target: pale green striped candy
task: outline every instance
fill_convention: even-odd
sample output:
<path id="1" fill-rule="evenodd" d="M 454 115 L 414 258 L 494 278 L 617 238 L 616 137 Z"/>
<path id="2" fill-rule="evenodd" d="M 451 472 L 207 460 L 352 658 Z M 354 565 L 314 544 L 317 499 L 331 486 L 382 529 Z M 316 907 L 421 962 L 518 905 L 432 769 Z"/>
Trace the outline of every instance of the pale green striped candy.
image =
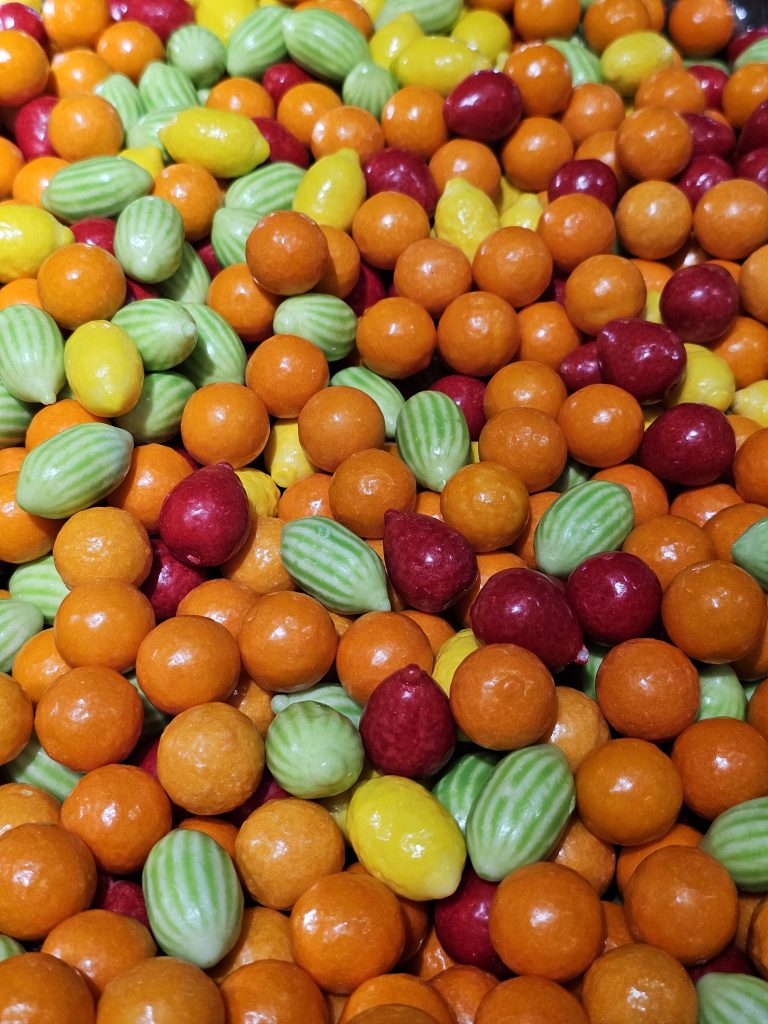
<path id="1" fill-rule="evenodd" d="M 222 382 L 244 384 L 247 353 L 240 338 L 229 324 L 216 312 L 203 304 L 195 303 L 184 303 L 184 307 L 194 319 L 198 332 L 198 340 L 194 350 L 188 359 L 178 369 L 199 388 L 211 383 Z"/>
<path id="2" fill-rule="evenodd" d="M 555 847 L 575 807 L 575 789 L 572 775 L 565 757 L 558 747 L 546 743 L 514 751 L 502 759 L 473 805 L 468 818 L 466 832 L 468 852 L 475 871 L 485 880 L 498 881 L 517 868 L 546 858 Z"/>
<path id="3" fill-rule="evenodd" d="M 583 665 L 577 666 L 573 665 L 568 667 L 564 672 L 561 681 L 567 685 L 571 685 L 580 690 L 591 699 L 596 700 L 596 678 L 600 667 L 610 648 L 599 645 L 589 641 L 586 645 L 588 653 L 587 661 Z"/>
<path id="4" fill-rule="evenodd" d="M 591 469 L 583 464 L 573 459 L 569 458 L 562 472 L 555 482 L 551 485 L 551 489 L 562 493 L 580 484 L 585 482 L 591 478 Z"/>
<path id="5" fill-rule="evenodd" d="M 199 25 L 187 24 L 174 31 L 169 37 L 166 46 L 166 57 L 170 64 L 184 73 L 197 89 L 213 86 L 222 76 L 226 66 L 226 50 L 222 42 L 214 33 Z"/>
<path id="6" fill-rule="evenodd" d="M 31 785 L 43 790 L 60 801 L 64 800 L 72 791 L 82 776 L 49 757 L 33 733 L 20 755 L 3 766 L 4 774 L 9 781 Z"/>
<path id="7" fill-rule="evenodd" d="M 42 196 L 43 206 L 61 220 L 75 221 L 86 216 L 112 217 L 121 213 L 127 205 L 148 194 L 152 187 L 153 179 L 147 171 L 131 160 L 116 156 L 105 156 L 79 161 L 63 168 L 54 177 Z"/>
<path id="8" fill-rule="evenodd" d="M 25 437 L 27 428 L 36 410 L 35 406 L 20 400 L 10 393 L 4 385 L 0 384 L 0 449 L 24 444 Z"/>
<path id="9" fill-rule="evenodd" d="M 211 90 L 210 88 L 200 88 L 197 91 L 198 106 L 206 106 Z"/>
<path id="10" fill-rule="evenodd" d="M 93 92 L 108 102 L 115 108 L 122 123 L 125 134 L 128 136 L 131 130 L 146 112 L 143 101 L 135 84 L 125 75 L 118 73 L 114 73 L 105 78 L 94 87 Z"/>
<path id="11" fill-rule="evenodd" d="M 117 221 L 114 242 L 115 255 L 128 276 L 145 283 L 152 283 L 164 280 L 176 272 L 181 264 L 185 233 L 182 217 L 173 205 L 160 197 L 146 196 L 130 203 L 123 211 Z"/>
<path id="12" fill-rule="evenodd" d="M 698 668 L 700 684 L 700 702 L 697 720 L 719 717 L 725 717 L 746 720 L 747 698 L 744 688 L 732 668 L 726 665 L 703 665 Z"/>
<path id="13" fill-rule="evenodd" d="M 166 370 L 176 366 L 190 355 L 197 341 L 197 328 L 193 319 L 180 303 L 164 298 L 151 298 L 130 303 L 117 312 L 111 321 L 130 335 L 140 353 L 146 371 Z"/>
<path id="14" fill-rule="evenodd" d="M 764 590 L 768 590 L 768 516 L 756 522 L 745 531 L 732 545 L 731 550 L 732 558 L 736 564 L 751 574 Z"/>
<path id="15" fill-rule="evenodd" d="M 182 248 L 182 254 L 180 266 L 169 278 L 156 284 L 157 291 L 165 298 L 184 303 L 193 303 L 204 304 L 211 281 L 210 276 L 202 260 L 192 245 L 185 242 Z"/>
<path id="16" fill-rule="evenodd" d="M 452 29 L 458 20 L 462 7 L 461 0 L 387 0 L 375 22 L 377 31 L 403 13 L 408 13 L 412 14 L 425 34 L 446 34 Z"/>
<path id="17" fill-rule="evenodd" d="M 751 700 L 756 690 L 760 684 L 761 680 L 754 680 L 743 685 L 744 692 L 748 705 Z"/>
<path id="18" fill-rule="evenodd" d="M 356 614 L 371 611 L 387 611 L 391 609 L 383 564 L 376 552 L 356 535 L 336 521 L 320 516 L 309 516 L 286 523 L 281 534 L 281 558 L 287 570 L 302 589 L 331 609 L 346 614 Z"/>
<path id="19" fill-rule="evenodd" d="M 189 108 L 167 107 L 166 108 L 146 113 L 127 131 L 127 143 L 132 148 L 142 148 L 146 146 L 153 146 L 162 152 L 166 160 L 170 158 L 159 137 L 160 130 L 166 127 L 174 119 L 181 109 Z"/>
<path id="20" fill-rule="evenodd" d="M 223 207 L 216 212 L 213 219 L 211 233 L 211 240 L 216 258 L 222 267 L 245 262 L 246 242 L 252 230 L 261 219 L 262 215 L 258 212 L 245 209 Z"/>
<path id="21" fill-rule="evenodd" d="M 534 549 L 537 566 L 543 573 L 565 578 L 585 559 L 597 553 L 615 550 L 620 546 L 633 527 L 634 513 L 629 491 L 623 485 L 605 481 L 590 481 L 576 486 L 565 492 L 544 513 L 534 533 Z"/>
<path id="22" fill-rule="evenodd" d="M 43 615 L 36 606 L 29 602 L 12 597 L 0 600 L 0 672 L 10 672 L 16 654 L 26 641 L 41 631 L 44 625 Z"/>
<path id="23" fill-rule="evenodd" d="M 129 470 L 134 441 L 127 431 L 105 423 L 87 423 L 74 426 L 50 438 L 32 450 L 23 461 L 17 485 L 16 500 L 20 507 L 31 514 L 53 519 L 66 518 L 98 502 L 121 483 Z"/>
<path id="24" fill-rule="evenodd" d="M 178 433 L 185 405 L 196 389 L 194 384 L 182 374 L 177 372 L 159 372 L 146 375 L 140 396 L 136 405 L 127 413 L 114 420 L 117 426 L 129 432 L 137 443 L 160 443 L 168 440 Z"/>
<path id="25" fill-rule="evenodd" d="M 188 961 L 203 969 L 213 966 L 226 955 L 236 942 L 242 925 L 243 893 L 232 860 L 222 847 L 208 835 L 196 830 L 177 829 L 168 833 L 152 847 L 143 869 L 142 884 L 151 931 L 159 946 L 165 953 Z"/>
<path id="26" fill-rule="evenodd" d="M 292 163 L 278 161 L 261 167 L 233 182 L 226 192 L 224 203 L 226 208 L 250 210 L 262 217 L 269 213 L 281 210 L 290 210 L 297 188 L 305 173 L 303 169 Z"/>
<path id="27" fill-rule="evenodd" d="M 713 971 L 701 976 L 696 983 L 696 989 L 698 1000 L 698 1013 L 697 1024 L 765 1024 L 768 1019 L 768 982 L 760 978 L 744 974 L 722 973 Z"/>
<path id="28" fill-rule="evenodd" d="M 362 108 L 372 114 L 378 120 L 386 103 L 398 89 L 397 82 L 388 70 L 368 60 L 355 66 L 343 81 L 342 96 L 345 104 Z"/>
<path id="29" fill-rule="evenodd" d="M 55 321 L 41 309 L 27 304 L 15 304 L 0 310 L 0 380 L 7 391 L 20 402 L 52 404 L 65 382 L 63 337 Z"/>
<path id="30" fill-rule="evenodd" d="M 441 776 L 432 789 L 432 794 L 450 813 L 456 821 L 463 834 L 466 833 L 467 820 L 473 805 L 491 777 L 499 760 L 499 756 L 489 751 L 473 751 L 457 759 Z"/>
<path id="31" fill-rule="evenodd" d="M 313 701 L 331 708 L 348 719 L 354 727 L 358 729 L 363 709 L 362 705 L 350 697 L 340 684 L 334 683 L 320 683 L 307 690 L 288 694 L 284 693 L 275 694 L 271 701 L 271 710 L 277 715 L 293 704 L 304 701 Z"/>
<path id="32" fill-rule="evenodd" d="M 4 934 L 0 934 L 0 962 L 10 958 L 10 957 L 25 953 L 26 951 L 22 945 L 14 939 Z"/>
<path id="33" fill-rule="evenodd" d="M 725 62 L 714 58 L 709 57 L 707 58 L 687 58 L 683 61 L 683 65 L 686 69 L 696 65 L 703 65 L 717 68 L 726 74 L 730 74 L 730 68 Z"/>
<path id="34" fill-rule="evenodd" d="M 365 393 L 377 404 L 384 418 L 387 438 L 394 438 L 397 420 L 404 403 L 404 398 L 396 386 L 389 381 L 363 366 L 346 367 L 334 374 L 329 381 L 330 386 L 343 386 L 352 387 Z"/>
<path id="35" fill-rule="evenodd" d="M 125 673 L 125 678 L 137 691 L 141 700 L 144 713 L 140 740 L 150 739 L 162 733 L 171 716 L 166 715 L 150 702 L 139 685 L 136 675 L 135 670 Z"/>
<path id="36" fill-rule="evenodd" d="M 364 756 L 363 744 L 358 731 L 348 718 L 331 707 L 312 700 L 293 703 L 278 714 L 268 728 L 265 741 L 266 764 L 278 784 L 294 796 L 304 799 L 316 799 L 333 796 L 350 788 L 357 781 L 363 768 Z"/>
<path id="37" fill-rule="evenodd" d="M 750 892 L 762 892 L 768 889 L 768 797 L 761 797 L 737 804 L 715 818 L 700 844 L 702 849 L 721 863 L 729 873 L 738 888 Z"/>
<path id="38" fill-rule="evenodd" d="M 547 44 L 558 50 L 566 61 L 571 72 L 572 83 L 574 88 L 589 83 L 600 83 L 602 79 L 599 58 L 585 46 L 575 41 L 555 38 L 547 39 Z"/>
<path id="39" fill-rule="evenodd" d="M 288 54 L 299 65 L 318 77 L 336 82 L 342 81 L 356 65 L 371 58 L 367 40 L 349 21 L 327 10 L 314 8 L 297 11 L 292 11 L 283 18 L 281 26 Z"/>
<path id="40" fill-rule="evenodd" d="M 10 577 L 8 587 L 12 597 L 30 603 L 38 609 L 47 624 L 51 624 L 61 603 L 70 591 L 64 583 L 55 566 L 52 553 L 42 557 L 18 567 Z"/>
<path id="41" fill-rule="evenodd" d="M 440 492 L 450 477 L 470 461 L 471 453 L 469 433 L 465 417 L 454 401 L 442 392 L 429 390 L 417 393 L 405 402 L 398 417 L 396 428 L 396 440 L 400 455 L 413 472 L 419 484 L 429 490 Z"/>
<path id="42" fill-rule="evenodd" d="M 761 38 L 742 51 L 733 63 L 732 71 L 735 71 L 747 65 L 757 63 L 768 63 L 768 39 Z"/>
<path id="43" fill-rule="evenodd" d="M 260 78 L 269 67 L 284 60 L 288 54 L 282 30 L 282 22 L 288 11 L 284 6 L 277 5 L 263 7 L 246 17 L 237 27 L 227 43 L 226 64 L 228 74 L 233 77 L 240 76 Z"/>
<path id="44" fill-rule="evenodd" d="M 147 65 L 138 82 L 138 91 L 148 113 L 173 107 L 182 109 L 197 105 L 197 98 L 194 86 L 185 73 L 178 68 L 159 61 L 153 61 Z"/>
<path id="45" fill-rule="evenodd" d="M 320 348 L 329 362 L 337 361 L 347 356 L 354 348 L 357 325 L 357 318 L 349 305 L 335 296 L 315 293 L 307 293 L 286 299 L 279 306 L 274 316 L 273 327 L 274 333 L 286 333 L 305 338 Z"/>

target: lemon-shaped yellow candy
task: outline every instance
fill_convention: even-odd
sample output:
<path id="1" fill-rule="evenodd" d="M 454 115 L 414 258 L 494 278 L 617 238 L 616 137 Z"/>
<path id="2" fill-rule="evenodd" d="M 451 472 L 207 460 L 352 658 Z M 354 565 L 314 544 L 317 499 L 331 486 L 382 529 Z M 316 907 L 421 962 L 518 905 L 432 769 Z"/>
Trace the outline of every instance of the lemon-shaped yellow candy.
<path id="1" fill-rule="evenodd" d="M 436 207 L 434 223 L 436 237 L 451 242 L 460 248 L 472 263 L 477 249 L 486 238 L 500 227 L 500 220 L 494 203 L 487 194 L 464 179 L 456 177 L 448 181 Z"/>
<path id="2" fill-rule="evenodd" d="M 608 45 L 602 54 L 600 65 L 603 81 L 624 96 L 633 97 L 642 81 L 654 72 L 673 66 L 678 60 L 677 53 L 669 40 L 659 33 L 651 31 L 640 31 L 620 36 Z"/>
<path id="3" fill-rule="evenodd" d="M 64 356 L 66 377 L 76 400 L 93 415 L 111 418 L 123 415 L 135 406 L 140 397 L 144 378 L 143 364 L 138 349 L 129 335 L 121 327 L 104 320 L 95 320 L 78 327 L 66 342 Z"/>
<path id="4" fill-rule="evenodd" d="M 133 148 L 127 148 L 120 152 L 120 156 L 131 161 L 144 169 L 154 178 L 163 170 L 164 164 L 162 151 L 156 146 L 152 145 Z"/>
<path id="5" fill-rule="evenodd" d="M 464 629 L 457 632 L 442 644 L 438 651 L 432 673 L 434 679 L 446 694 L 450 694 L 452 679 L 459 665 L 480 646 L 471 629 Z"/>
<path id="6" fill-rule="evenodd" d="M 731 406 L 736 391 L 734 375 L 729 365 L 722 358 L 703 346 L 686 343 L 687 362 L 683 379 L 666 400 L 665 405 L 670 406 L 691 402 L 709 405 L 723 412 Z"/>
<path id="7" fill-rule="evenodd" d="M 341 149 L 335 153 L 321 158 L 309 168 L 300 181 L 293 200 L 293 210 L 307 215 L 318 223 L 332 226 L 347 232 L 351 227 L 355 214 L 364 201 L 366 194 L 365 180 L 357 152 L 351 149 Z"/>
<path id="8" fill-rule="evenodd" d="M 198 25 L 210 31 L 215 35 L 226 45 L 230 37 L 241 22 L 259 8 L 258 0 L 200 0 L 195 5 L 195 19 Z"/>
<path id="9" fill-rule="evenodd" d="M 246 492 L 252 517 L 256 518 L 261 516 L 276 517 L 280 491 L 271 476 L 259 470 L 244 468 L 235 471 Z"/>
<path id="10" fill-rule="evenodd" d="M 768 427 L 768 380 L 761 380 L 751 384 L 735 393 L 732 405 L 732 411 L 736 414 L 753 420 L 762 427 Z"/>
<path id="11" fill-rule="evenodd" d="M 47 211 L 29 205 L 10 203 L 0 207 L 0 285 L 22 278 L 33 278 L 49 255 L 62 246 L 74 242 L 74 236 L 71 230 L 60 223 Z"/>
<path id="12" fill-rule="evenodd" d="M 512 42 L 511 32 L 507 23 L 498 13 L 488 10 L 470 10 L 459 20 L 450 33 L 451 38 L 463 43 L 469 48 L 478 52 L 493 63 L 501 53 L 509 50 Z"/>
<path id="13" fill-rule="evenodd" d="M 407 46 L 415 40 L 423 37 L 424 34 L 413 14 L 406 12 L 396 17 L 374 33 L 369 42 L 369 48 L 373 62 L 390 72 L 395 61 Z"/>
<path id="14" fill-rule="evenodd" d="M 420 86 L 433 89 L 445 97 L 466 77 L 476 71 L 490 69 L 491 63 L 486 57 L 456 39 L 438 36 L 425 36 L 415 40 L 402 50 L 391 70 L 402 86 Z"/>
<path id="15" fill-rule="evenodd" d="M 516 200 L 503 211 L 500 217 L 500 226 L 505 227 L 522 227 L 535 231 L 543 212 L 543 208 L 536 193 L 522 192 Z"/>
<path id="16" fill-rule="evenodd" d="M 159 130 L 158 137 L 175 162 L 195 163 L 201 165 L 217 178 L 233 178 L 242 176 L 269 158 L 269 145 L 251 119 L 238 113 L 203 107 L 192 107 L 181 111 L 164 127 Z"/>
<path id="17" fill-rule="evenodd" d="M 316 472 L 316 468 L 309 460 L 299 440 L 297 419 L 286 419 L 274 421 L 263 454 L 264 463 L 268 473 L 277 486 L 283 488 Z"/>

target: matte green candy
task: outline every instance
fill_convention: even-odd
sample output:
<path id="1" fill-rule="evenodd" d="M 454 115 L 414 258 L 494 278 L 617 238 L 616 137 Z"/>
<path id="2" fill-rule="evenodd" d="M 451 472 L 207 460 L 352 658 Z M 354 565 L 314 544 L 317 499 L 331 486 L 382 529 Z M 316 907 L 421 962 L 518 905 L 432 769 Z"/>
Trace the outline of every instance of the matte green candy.
<path id="1" fill-rule="evenodd" d="M 222 267 L 227 267 L 237 263 L 244 263 L 246 259 L 246 244 L 250 233 L 263 216 L 258 212 L 245 209 L 225 207 L 217 210 L 213 218 L 211 233 L 211 240 L 216 258 Z"/>
<path id="2" fill-rule="evenodd" d="M 729 873 L 738 888 L 750 892 L 763 892 L 768 890 L 768 814 L 768 797 L 760 797 L 737 804 L 715 818 L 700 844 L 701 848 L 721 863 Z"/>
<path id="3" fill-rule="evenodd" d="M 391 609 L 383 563 L 375 551 L 355 534 L 334 520 L 319 516 L 308 516 L 286 523 L 282 530 L 280 554 L 285 568 L 303 590 L 331 609 L 346 614 L 357 614 L 375 610 L 386 611 Z"/>
<path id="4" fill-rule="evenodd" d="M 697 720 L 719 717 L 728 717 L 742 720 L 746 720 L 747 698 L 744 688 L 733 669 L 726 665 L 703 665 L 698 668 L 700 684 L 700 703 Z"/>
<path id="5" fill-rule="evenodd" d="M 573 40 L 551 38 L 547 40 L 547 44 L 560 52 L 566 61 L 571 72 L 572 83 L 574 88 L 589 83 L 602 83 L 602 78 L 599 59 L 594 53 L 581 43 Z"/>
<path id="6" fill-rule="evenodd" d="M 150 702 L 139 685 L 135 670 L 124 674 L 126 679 L 138 692 L 142 705 L 144 713 L 142 729 L 140 739 L 144 740 L 153 738 L 161 733 L 170 720 L 171 716 L 165 714 Z"/>
<path id="7" fill-rule="evenodd" d="M 367 40 L 349 21 L 327 10 L 315 8 L 292 11 L 283 18 L 281 25 L 286 48 L 291 59 L 315 76 L 334 82 L 341 82 L 356 65 L 371 58 Z"/>
<path id="8" fill-rule="evenodd" d="M 151 192 L 153 180 L 149 173 L 133 161 L 117 156 L 91 158 L 71 164 L 58 172 L 43 193 L 42 202 L 44 208 L 62 220 L 72 222 L 87 216 L 112 217 L 117 216 L 131 203 Z"/>
<path id="9" fill-rule="evenodd" d="M 768 516 L 756 522 L 751 526 L 732 544 L 731 552 L 734 563 L 749 572 L 764 590 L 768 590 Z"/>
<path id="10" fill-rule="evenodd" d="M 93 92 L 108 102 L 115 108 L 122 123 L 124 131 L 127 136 L 140 119 L 147 111 L 136 86 L 126 75 L 116 73 L 108 76 L 94 87 Z"/>
<path id="11" fill-rule="evenodd" d="M 768 1019 L 768 982 L 760 978 L 744 974 L 724 973 L 713 971 L 700 977 L 695 984 L 698 1000 L 698 1013 L 697 1024 L 764 1024 Z"/>
<path id="12" fill-rule="evenodd" d="M 738 70 L 747 65 L 757 63 L 763 64 L 768 63 L 768 40 L 761 38 L 742 51 L 733 63 L 732 72 Z"/>
<path id="13" fill-rule="evenodd" d="M 633 528 L 634 512 L 629 491 L 623 485 L 605 481 L 590 481 L 573 487 L 564 493 L 546 511 L 539 522 L 534 535 L 534 550 L 537 565 L 542 572 L 562 578 L 567 577 L 579 564 L 592 555 L 617 549 Z"/>
<path id="14" fill-rule="evenodd" d="M 185 233 L 182 217 L 172 204 L 157 196 L 146 196 L 130 203 L 118 217 L 114 240 L 115 255 L 127 275 L 142 283 L 155 283 L 166 279 L 176 272 L 181 264 Z"/>
<path id="15" fill-rule="evenodd" d="M 466 833 L 467 819 L 474 803 L 492 776 L 500 757 L 489 751 L 474 751 L 459 758 L 442 774 L 432 789 L 432 795 L 450 812 L 464 835 Z"/>
<path id="16" fill-rule="evenodd" d="M 10 957 L 25 953 L 26 951 L 22 945 L 14 939 L 4 934 L 0 934 L 0 962 L 10 958 Z"/>
<path id="17" fill-rule="evenodd" d="M 247 353 L 240 338 L 229 324 L 214 310 L 201 303 L 184 302 L 184 307 L 194 320 L 198 331 L 197 343 L 190 357 L 177 368 L 199 388 L 211 383 L 222 382 L 244 384 Z"/>
<path id="18" fill-rule="evenodd" d="M 388 70 L 369 60 L 356 65 L 348 74 L 343 83 L 342 96 L 345 104 L 362 108 L 370 113 L 379 120 L 385 105 L 398 89 L 397 81 Z"/>
<path id="19" fill-rule="evenodd" d="M 198 332 L 194 319 L 179 302 L 163 298 L 150 298 L 129 303 L 116 313 L 112 321 L 128 333 L 139 351 L 145 370 L 152 372 L 169 369 L 184 361 L 193 351 L 197 341 Z"/>
<path id="20" fill-rule="evenodd" d="M 233 77 L 240 76 L 256 78 L 261 77 L 269 67 L 284 60 L 288 54 L 282 30 L 282 22 L 289 10 L 283 5 L 273 5 L 260 8 L 240 22 L 230 38 L 227 46 L 226 59 L 227 73 Z"/>
<path id="21" fill-rule="evenodd" d="M 429 490 L 440 492 L 450 477 L 470 462 L 471 450 L 469 433 L 465 417 L 454 401 L 442 392 L 429 390 L 416 393 L 404 403 L 397 420 L 395 437 L 400 455 L 412 471 L 420 485 Z"/>
<path id="22" fill-rule="evenodd" d="M 458 20 L 462 9 L 461 0 L 387 0 L 375 22 L 376 30 L 380 29 L 403 13 L 409 13 L 413 15 L 424 33 L 429 34 L 447 34 L 454 26 Z"/>
<path id="23" fill-rule="evenodd" d="M 363 366 L 344 367 L 333 375 L 329 382 L 330 386 L 344 386 L 356 388 L 369 396 L 378 406 L 384 418 L 387 439 L 395 438 L 397 419 L 405 401 L 397 387 L 389 381 Z"/>
<path id="24" fill-rule="evenodd" d="M 227 190 L 224 201 L 225 208 L 248 210 L 256 213 L 261 217 L 279 210 L 290 210 L 299 184 L 305 174 L 305 170 L 290 162 L 278 161 L 261 167 L 234 181 Z"/>
<path id="25" fill-rule="evenodd" d="M 568 668 L 568 685 L 571 685 L 570 680 L 573 675 L 573 686 L 581 690 L 584 694 L 596 701 L 596 678 L 599 669 L 610 648 L 591 642 L 586 642 L 588 654 L 587 661 L 582 665 L 573 665 Z"/>
<path id="26" fill-rule="evenodd" d="M 305 701 L 313 701 L 331 708 L 341 714 L 349 720 L 355 728 L 359 727 L 363 706 L 351 698 L 339 683 L 320 683 L 307 690 L 293 693 L 279 693 L 274 695 L 271 700 L 271 708 L 274 714 L 278 714 L 293 704 Z"/>
<path id="27" fill-rule="evenodd" d="M 185 242 L 182 248 L 181 262 L 177 270 L 169 277 L 155 286 L 160 295 L 168 299 L 183 303 L 191 303 L 204 304 L 206 300 L 211 278 L 201 258 L 193 246 Z"/>
<path id="28" fill-rule="evenodd" d="M 166 127 L 173 121 L 180 110 L 189 109 L 185 107 L 167 107 L 143 114 L 136 123 L 127 130 L 127 143 L 130 148 L 142 148 L 146 146 L 153 146 L 162 152 L 165 159 L 170 160 L 169 155 L 160 141 L 159 134 L 160 130 Z"/>
<path id="29" fill-rule="evenodd" d="M 305 338 L 320 348 L 328 361 L 333 362 L 344 358 L 354 349 L 357 326 L 357 318 L 349 305 L 335 296 L 316 293 L 307 293 L 286 299 L 278 307 L 273 322 L 273 332 L 292 334 Z"/>
<path id="30" fill-rule="evenodd" d="M 551 485 L 551 489 L 562 493 L 590 479 L 592 470 L 583 464 L 575 460 L 569 458 L 562 472 L 555 482 Z"/>
<path id="31" fill-rule="evenodd" d="M 196 389 L 194 384 L 182 374 L 177 372 L 159 372 L 146 375 L 138 402 L 129 412 L 115 419 L 115 424 L 130 433 L 137 444 L 161 443 L 172 438 L 178 433 L 185 405 Z"/>
<path id="32" fill-rule="evenodd" d="M 28 784 L 43 790 L 60 801 L 66 799 L 75 787 L 82 776 L 49 757 L 33 733 L 22 752 L 14 759 L 4 765 L 2 770 L 9 781 L 19 784 Z"/>
<path id="33" fill-rule="evenodd" d="M 0 449 L 24 444 L 27 428 L 36 411 L 35 405 L 17 399 L 4 385 L 0 384 Z"/>
<path id="34" fill-rule="evenodd" d="M 20 566 L 12 573 L 8 583 L 8 588 L 12 597 L 32 604 L 42 615 L 46 624 L 52 624 L 59 606 L 69 592 L 56 568 L 52 553 Z"/>
<path id="35" fill-rule="evenodd" d="M 52 404 L 66 381 L 64 366 L 64 342 L 60 331 L 54 320 L 44 311 L 28 304 L 15 304 L 0 310 L 0 380 L 5 390 L 20 402 Z"/>
<path id="36" fill-rule="evenodd" d="M 197 105 L 197 97 L 194 85 L 185 73 L 178 68 L 160 61 L 153 61 L 146 66 L 138 82 L 138 90 L 147 112 L 152 112 L 170 107 L 185 108 Z"/>
<path id="37" fill-rule="evenodd" d="M 316 799 L 333 796 L 348 789 L 357 781 L 363 768 L 364 756 L 363 744 L 358 731 L 345 715 L 324 704 L 311 700 L 293 703 L 278 714 L 268 728 L 265 741 L 266 764 L 276 781 L 288 792 L 301 799 Z"/>
<path id="38" fill-rule="evenodd" d="M 222 42 L 214 33 L 199 25 L 188 24 L 180 27 L 169 36 L 166 46 L 166 57 L 170 65 L 183 72 L 197 89 L 209 87 L 215 84 L 223 75 L 226 65 L 226 50 Z"/>
<path id="39" fill-rule="evenodd" d="M 24 643 L 43 629 L 44 623 L 43 615 L 36 606 L 29 602 L 12 597 L 0 600 L 0 672 L 10 672 L 15 656 Z"/>

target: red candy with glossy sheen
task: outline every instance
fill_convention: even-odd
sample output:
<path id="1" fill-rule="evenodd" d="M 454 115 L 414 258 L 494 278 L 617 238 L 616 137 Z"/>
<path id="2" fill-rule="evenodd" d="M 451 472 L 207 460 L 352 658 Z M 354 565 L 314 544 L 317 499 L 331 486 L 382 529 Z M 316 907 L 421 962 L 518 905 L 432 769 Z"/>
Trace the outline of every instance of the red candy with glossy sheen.
<path id="1" fill-rule="evenodd" d="M 690 487 L 711 484 L 726 472 L 732 464 L 736 448 L 733 430 L 725 415 L 712 407 L 698 403 L 682 403 L 662 413 L 647 429 L 638 453 L 640 464 L 663 481 Z"/>
<path id="2" fill-rule="evenodd" d="M 500 977 L 508 976 L 509 972 L 494 949 L 490 939 L 489 921 L 492 901 L 499 884 L 481 878 L 469 867 L 465 870 L 458 888 L 452 895 L 436 902 L 435 907 L 435 931 L 441 944 L 449 955 L 457 962 L 474 966 Z"/>
<path id="3" fill-rule="evenodd" d="M 662 595 L 661 586 L 655 574 L 639 557 L 621 552 L 604 552 L 588 558 L 573 570 L 566 584 L 566 596 L 586 636 L 598 643 L 613 646 L 631 638 L 649 635 L 659 617 Z"/>
<path id="4" fill-rule="evenodd" d="M 209 577 L 209 571 L 203 567 L 189 565 L 176 558 L 162 538 L 153 538 L 151 542 L 153 559 L 149 574 L 140 587 L 150 601 L 158 623 L 175 615 L 179 604 L 184 597 Z"/>
<path id="5" fill-rule="evenodd" d="M 682 342 L 704 344 L 717 339 L 733 325 L 739 310 L 738 290 L 733 278 L 724 267 L 714 264 L 702 264 L 697 266 L 684 267 L 676 272 L 665 285 L 661 294 L 660 309 L 664 323 L 676 333 Z"/>
<path id="6" fill-rule="evenodd" d="M 372 156 L 363 167 L 369 197 L 383 191 L 394 191 L 406 194 L 421 204 L 429 215 L 433 214 L 438 198 L 438 191 L 433 178 L 425 161 L 419 156 L 407 150 L 392 148 L 387 148 Z"/>
<path id="7" fill-rule="evenodd" d="M 598 357 L 602 379 L 605 383 L 617 385 L 630 393 L 642 404 L 650 404 L 663 400 L 682 378 L 687 360 L 685 349 L 675 333 L 665 326 L 638 319 L 624 318 L 610 321 L 603 327 L 596 339 Z"/>
<path id="8" fill-rule="evenodd" d="M 494 141 L 502 138 L 514 129 L 522 116 L 522 101 L 518 87 L 510 77 L 497 71 L 479 71 L 470 75 L 457 85 L 447 97 L 443 110 L 444 121 L 449 130 L 465 138 L 483 141 Z"/>

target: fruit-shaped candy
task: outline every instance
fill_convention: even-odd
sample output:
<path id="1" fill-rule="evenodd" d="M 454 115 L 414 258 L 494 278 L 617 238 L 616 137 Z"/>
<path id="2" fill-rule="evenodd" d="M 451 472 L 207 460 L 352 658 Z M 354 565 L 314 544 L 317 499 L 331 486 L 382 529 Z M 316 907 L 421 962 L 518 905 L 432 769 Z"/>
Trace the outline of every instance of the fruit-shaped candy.
<path id="1" fill-rule="evenodd" d="M 363 768 L 363 745 L 356 728 L 346 717 L 330 706 L 309 700 L 294 703 L 278 713 L 268 729 L 266 739 L 266 763 L 276 781 L 289 793 L 303 799 L 317 799 L 336 795 L 350 788 L 357 780 Z"/>
<path id="2" fill-rule="evenodd" d="M 190 566 L 206 566 L 219 565 L 231 558 L 245 542 L 251 522 L 249 505 L 245 489 L 229 464 L 220 463 L 199 469 L 183 480 L 168 494 L 161 508 L 159 524 L 160 535 L 176 558 Z"/>

